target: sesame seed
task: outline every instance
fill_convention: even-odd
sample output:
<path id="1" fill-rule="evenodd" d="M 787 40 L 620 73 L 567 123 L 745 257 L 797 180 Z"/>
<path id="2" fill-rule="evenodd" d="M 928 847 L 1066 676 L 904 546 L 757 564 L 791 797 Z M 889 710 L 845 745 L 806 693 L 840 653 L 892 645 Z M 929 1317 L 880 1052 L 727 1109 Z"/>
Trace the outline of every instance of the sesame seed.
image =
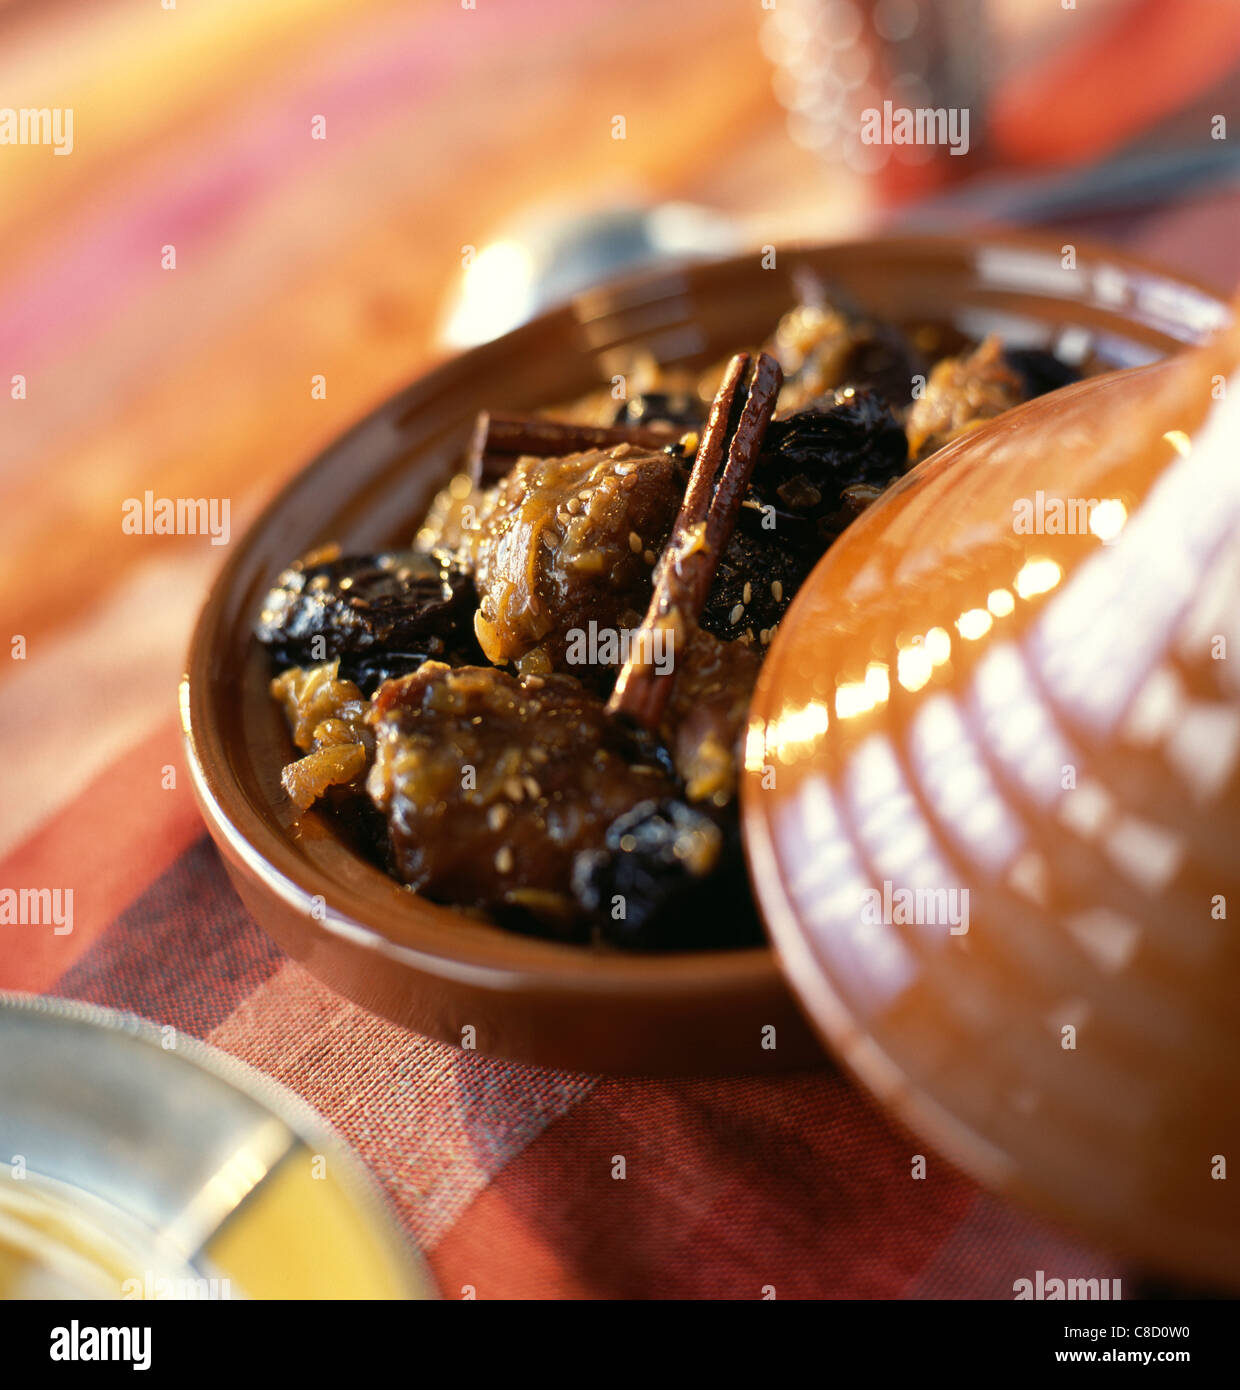
<path id="1" fill-rule="evenodd" d="M 745 605 L 748 605 L 752 600 L 752 584 L 747 580 L 744 585 L 742 598 Z"/>
<path id="2" fill-rule="evenodd" d="M 511 872 L 514 866 L 514 857 L 512 849 L 507 846 L 503 846 L 495 854 L 495 867 L 500 874 L 507 874 Z"/>
<path id="3" fill-rule="evenodd" d="M 508 777 L 503 784 L 504 793 L 512 802 L 522 802 L 524 795 L 524 789 L 520 780 L 516 777 Z"/>
<path id="4" fill-rule="evenodd" d="M 628 539 L 631 552 L 635 554 L 640 554 L 643 548 L 640 536 L 634 531 L 630 531 Z"/>
<path id="5" fill-rule="evenodd" d="M 777 602 L 782 601 L 783 595 L 783 587 L 782 582 L 778 580 L 774 580 L 771 584 L 771 592 L 773 597 Z"/>
<path id="6" fill-rule="evenodd" d="M 731 610 L 729 617 L 729 625 L 736 625 L 742 619 L 744 612 L 744 605 L 739 603 Z"/>
<path id="7" fill-rule="evenodd" d="M 487 816 L 488 827 L 494 832 L 500 831 L 507 822 L 510 814 L 508 807 L 502 803 L 496 803 L 489 808 Z"/>
<path id="8" fill-rule="evenodd" d="M 643 552 L 643 558 L 645 563 L 652 566 L 655 562 L 656 557 L 653 551 L 648 549 Z"/>

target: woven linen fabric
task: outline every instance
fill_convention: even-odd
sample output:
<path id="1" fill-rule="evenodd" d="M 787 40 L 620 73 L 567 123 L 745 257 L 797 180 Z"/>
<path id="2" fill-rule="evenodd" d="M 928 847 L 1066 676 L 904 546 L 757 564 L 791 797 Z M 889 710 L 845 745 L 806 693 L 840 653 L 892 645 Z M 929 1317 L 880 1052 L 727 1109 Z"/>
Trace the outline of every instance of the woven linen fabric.
<path id="1" fill-rule="evenodd" d="M 512 1065 L 435 1042 L 374 1016 L 332 992 L 286 956 L 254 925 L 232 890 L 186 792 L 125 777 L 137 759 L 131 752 L 70 808 L 6 858 L 0 881 L 26 883 L 53 863 L 81 902 L 96 898 L 106 864 L 129 863 L 108 910 L 59 938 L 43 930 L 44 952 L 7 953 L 5 983 L 129 1011 L 211 1042 L 300 1093 L 334 1125 L 376 1175 L 411 1241 L 425 1252 L 446 1296 L 471 1287 L 479 1298 L 783 1298 L 1010 1297 L 1012 1281 L 1033 1268 L 1105 1278 L 1128 1273 L 1109 1259 L 985 1196 L 974 1184 L 883 1117 L 871 1101 L 830 1067 L 778 1078 L 654 1079 L 604 1078 Z M 148 771 L 177 756 L 174 731 L 144 750 Z M 149 853 L 154 861 L 145 884 L 131 867 Z M 927 1152 L 927 1177 L 912 1179 L 912 1159 Z M 614 1177 L 616 1156 L 624 1157 L 624 1178 Z"/>

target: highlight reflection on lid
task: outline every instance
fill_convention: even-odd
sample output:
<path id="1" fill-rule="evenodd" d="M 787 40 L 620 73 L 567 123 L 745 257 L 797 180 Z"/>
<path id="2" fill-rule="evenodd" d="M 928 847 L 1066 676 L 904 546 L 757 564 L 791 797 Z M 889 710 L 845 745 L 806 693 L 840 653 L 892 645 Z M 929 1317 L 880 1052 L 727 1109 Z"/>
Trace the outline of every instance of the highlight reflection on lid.
<path id="1" fill-rule="evenodd" d="M 1219 1156 L 1240 1150 L 1240 1118 L 1227 1101 L 1240 1065 L 1230 997 L 1240 959 L 1225 907 L 1240 900 L 1240 681 L 1234 656 L 1240 610 L 1240 378 L 1217 405 L 1213 385 L 1236 368 L 1236 334 L 1165 364 L 1095 380 L 1042 399 L 942 450 L 855 523 L 825 558 L 785 619 L 755 699 L 746 750 L 745 825 L 758 892 L 783 963 L 823 1034 L 862 1080 L 949 1155 L 987 1180 L 1077 1221 L 1121 1249 L 1190 1277 L 1240 1284 L 1240 1198 L 1217 1176 Z"/>

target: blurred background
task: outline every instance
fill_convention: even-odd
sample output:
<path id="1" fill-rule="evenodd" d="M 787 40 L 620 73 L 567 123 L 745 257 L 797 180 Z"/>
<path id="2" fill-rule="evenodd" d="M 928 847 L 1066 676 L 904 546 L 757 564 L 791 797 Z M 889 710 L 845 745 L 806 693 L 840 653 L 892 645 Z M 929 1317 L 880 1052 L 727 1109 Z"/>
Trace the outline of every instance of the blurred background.
<path id="1" fill-rule="evenodd" d="M 10 630 L 38 648 L 40 663 L 0 667 L 0 712 L 8 730 L 75 724 L 84 660 L 97 697 L 89 743 L 56 773 L 31 739 L 12 739 L 0 852 L 40 825 L 74 785 L 105 768 L 157 723 L 171 732 L 171 695 L 202 589 L 227 552 L 198 538 L 124 536 L 117 512 L 127 496 L 228 496 L 234 537 L 277 486 L 324 444 L 440 354 L 504 329 L 548 300 L 651 257 L 709 255 L 789 241 L 1020 222 L 1109 237 L 1217 285 L 1235 283 L 1240 200 L 1235 188 L 1240 4 L 1220 0 L 644 0 L 244 0 L 0 0 L 0 103 L 74 110 L 73 150 L 61 158 L 45 145 L 0 145 L 0 591 Z M 860 112 L 884 102 L 969 109 L 969 151 L 859 142 Z"/>

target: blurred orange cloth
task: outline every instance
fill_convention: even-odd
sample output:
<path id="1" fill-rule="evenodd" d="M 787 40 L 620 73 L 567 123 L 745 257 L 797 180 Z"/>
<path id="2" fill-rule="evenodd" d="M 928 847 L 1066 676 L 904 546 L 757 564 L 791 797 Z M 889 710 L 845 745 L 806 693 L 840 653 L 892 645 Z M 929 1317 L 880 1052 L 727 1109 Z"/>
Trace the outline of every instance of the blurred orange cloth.
<path id="1" fill-rule="evenodd" d="M 986 116 L 995 162 L 1034 165 L 1086 165 L 1147 133 L 1151 126 L 1231 74 L 1240 62 L 1240 5 L 1212 0 L 1133 0 L 1116 8 L 1078 42 L 1063 42 L 1046 60 L 1037 60 L 1015 72 L 994 94 Z M 1220 114 L 1235 116 L 1234 93 Z"/>

